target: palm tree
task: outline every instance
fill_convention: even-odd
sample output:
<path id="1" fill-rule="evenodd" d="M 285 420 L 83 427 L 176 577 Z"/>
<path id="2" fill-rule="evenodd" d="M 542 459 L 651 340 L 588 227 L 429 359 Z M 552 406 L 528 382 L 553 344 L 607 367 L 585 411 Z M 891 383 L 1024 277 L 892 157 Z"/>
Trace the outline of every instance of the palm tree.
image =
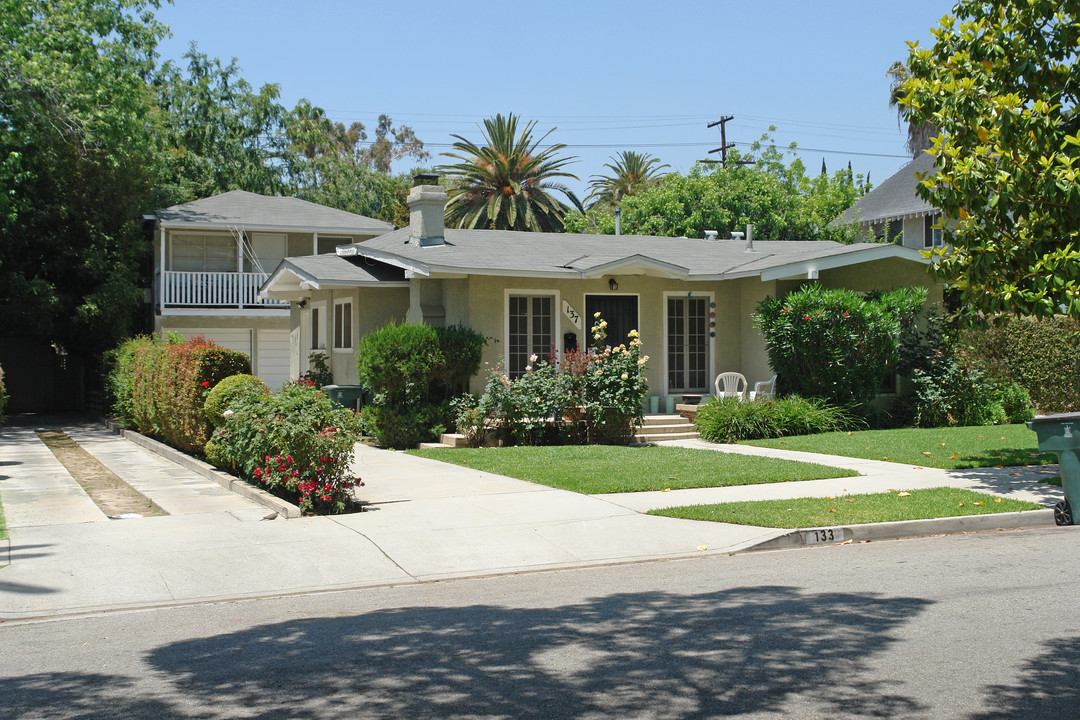
<path id="1" fill-rule="evenodd" d="M 454 227 L 523 230 L 542 232 L 556 232 L 564 229 L 563 217 L 571 209 L 551 195 L 549 191 L 560 191 L 581 211 L 581 203 L 569 188 L 551 180 L 555 178 L 579 179 L 562 169 L 577 158 L 557 157 L 566 145 L 556 144 L 541 148 L 541 144 L 555 128 L 534 141 L 532 133 L 536 121 L 528 122 L 518 135 L 518 119 L 513 113 L 505 117 L 499 114 L 494 118 L 485 119 L 482 131 L 484 143 L 481 147 L 455 134 L 454 151 L 442 154 L 462 161 L 456 164 L 439 166 L 436 170 L 451 179 L 445 216 L 447 224 Z"/>
<path id="2" fill-rule="evenodd" d="M 905 93 L 904 84 L 910 77 L 910 70 L 902 61 L 895 61 L 890 67 L 885 75 L 891 79 L 889 107 L 896 109 L 898 118 L 898 126 L 902 120 L 908 120 L 908 136 L 906 146 L 913 158 L 917 157 L 920 152 L 931 147 L 931 139 L 939 133 L 937 128 L 931 121 L 913 122 L 908 111 L 902 103 Z"/>
<path id="3" fill-rule="evenodd" d="M 623 197 L 633 194 L 641 185 L 656 181 L 659 171 L 671 167 L 666 164 L 659 165 L 660 159 L 645 153 L 639 153 L 632 151 L 624 151 L 610 158 L 616 162 L 603 165 L 612 171 L 613 175 L 593 175 L 589 185 L 592 191 L 587 199 L 592 204 L 600 203 L 617 204 Z"/>

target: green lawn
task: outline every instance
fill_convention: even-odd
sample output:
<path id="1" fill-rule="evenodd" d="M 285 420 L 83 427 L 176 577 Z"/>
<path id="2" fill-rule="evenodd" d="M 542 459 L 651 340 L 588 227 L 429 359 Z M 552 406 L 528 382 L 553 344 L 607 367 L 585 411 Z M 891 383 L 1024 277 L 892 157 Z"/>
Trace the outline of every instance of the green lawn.
<path id="1" fill-rule="evenodd" d="M 7 529 L 3 511 L 2 502 L 0 502 L 0 540 L 4 540 L 8 539 Z"/>
<path id="2" fill-rule="evenodd" d="M 682 448 L 650 446 L 587 446 L 567 446 L 410 450 L 412 454 L 567 490 L 588 494 L 744 485 L 855 476 L 854 471 L 814 464 Z"/>
<path id="3" fill-rule="evenodd" d="M 862 495 L 851 495 L 832 498 L 807 498 L 750 502 L 741 502 L 675 507 L 652 511 L 648 514 L 679 518 L 778 528 L 802 528 L 862 524 L 893 521 L 997 513 L 1039 509 L 1037 504 L 1006 499 L 962 489 L 936 488 L 930 489 Z"/>
<path id="4" fill-rule="evenodd" d="M 829 433 L 763 440 L 747 441 L 743 444 L 886 461 L 944 469 L 1056 463 L 1058 459 L 1051 453 L 1039 454 L 1037 434 L 1020 425 L 937 428 L 930 429 L 914 428 Z"/>

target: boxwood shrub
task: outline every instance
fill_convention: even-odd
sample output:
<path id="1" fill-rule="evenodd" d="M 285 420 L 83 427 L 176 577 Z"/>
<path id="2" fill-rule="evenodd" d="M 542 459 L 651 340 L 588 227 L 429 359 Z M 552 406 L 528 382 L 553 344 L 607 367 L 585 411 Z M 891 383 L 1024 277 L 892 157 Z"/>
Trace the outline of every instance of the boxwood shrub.
<path id="1" fill-rule="evenodd" d="M 222 426 L 226 419 L 224 413 L 239 407 L 240 401 L 245 397 L 269 394 L 270 388 L 258 377 L 248 374 L 237 374 L 224 379 L 212 388 L 206 398 L 204 405 L 204 415 L 214 428 Z"/>
<path id="2" fill-rule="evenodd" d="M 714 398 L 699 408 L 695 418 L 698 431 L 704 439 L 716 442 L 732 442 L 744 440 L 782 437 L 865 428 L 865 423 L 849 414 L 839 407 L 829 405 L 820 400 L 792 395 L 778 399 L 745 402 L 735 398 Z"/>

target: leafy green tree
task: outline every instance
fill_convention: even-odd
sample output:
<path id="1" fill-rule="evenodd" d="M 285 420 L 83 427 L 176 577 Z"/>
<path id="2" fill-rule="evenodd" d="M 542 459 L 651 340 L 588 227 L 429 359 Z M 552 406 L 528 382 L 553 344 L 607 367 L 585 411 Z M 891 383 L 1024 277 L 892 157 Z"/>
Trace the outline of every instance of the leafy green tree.
<path id="1" fill-rule="evenodd" d="M 585 202 L 594 203 L 617 204 L 625 197 L 655 182 L 659 177 L 660 171 L 671 166 L 660 163 L 660 159 L 647 153 L 639 153 L 632 151 L 624 151 L 611 159 L 615 162 L 603 165 L 612 172 L 607 175 L 594 175 L 590 183 L 591 193 Z"/>
<path id="2" fill-rule="evenodd" d="M 153 98 L 146 85 L 153 69 L 156 43 L 167 30 L 152 17 L 153 0 L 0 0 L 0 189 L 0 334 L 26 334 L 59 344 L 73 355 L 91 355 L 115 345 L 128 331 L 142 294 L 138 273 L 146 254 L 139 221 L 151 194 L 156 153 L 151 137 Z"/>
<path id="3" fill-rule="evenodd" d="M 437 170 L 450 179 L 449 198 L 446 209 L 446 222 L 457 227 L 523 230 L 542 232 L 562 231 L 564 224 L 563 219 L 569 208 L 549 193 L 554 190 L 562 193 L 581 211 L 581 203 L 569 188 L 553 180 L 557 178 L 578 179 L 563 169 L 575 159 L 557 155 L 566 148 L 564 143 L 541 147 L 554 128 L 538 138 L 533 138 L 534 121 L 527 122 L 519 135 L 517 117 L 511 114 L 506 117 L 500 115 L 485 120 L 482 130 L 484 145 L 478 145 L 457 135 L 454 150 L 443 155 L 460 160 L 457 164 L 440 166 Z"/>
<path id="4" fill-rule="evenodd" d="M 912 76 L 904 84 L 902 101 L 913 118 L 934 123 L 940 130 L 931 151 L 937 158 L 937 173 L 924 178 L 917 192 L 955 221 L 944 228 L 950 250 L 941 253 L 935 267 L 941 276 L 957 285 L 963 307 L 970 311 L 1003 312 L 1048 316 L 1065 309 L 1072 317 L 1080 317 L 1080 119 L 1076 110 L 1080 89 L 1080 9 L 1075 2 L 1063 3 L 1050 0 L 998 0 L 991 2 L 960 1 L 933 32 L 935 44 L 927 49 L 911 43 L 908 64 Z"/>
<path id="5" fill-rule="evenodd" d="M 831 177 L 819 175 L 808 179 L 803 164 L 797 158 L 786 163 L 782 152 L 769 142 L 767 135 L 752 147 L 748 158 L 732 153 L 732 160 L 751 159 L 755 164 L 733 164 L 729 167 L 696 165 L 685 175 L 670 172 L 659 184 L 645 188 L 621 201 L 622 232 L 626 234 L 702 237 L 706 230 L 716 230 L 723 234 L 753 224 L 755 237 L 764 240 L 805 240 L 828 239 L 849 241 L 855 236 L 852 228 L 829 228 L 827 224 L 860 196 L 860 188 L 850 182 L 846 171 L 838 171 Z M 565 221 L 568 232 L 614 234 L 615 220 L 613 207 L 594 203 L 585 213 L 571 212 Z"/>
<path id="6" fill-rule="evenodd" d="M 281 162 L 288 150 L 284 134 L 285 110 L 278 102 L 280 91 L 278 85 L 266 84 L 257 92 L 241 77 L 235 58 L 228 65 L 199 51 L 193 42 L 184 57 L 187 62 L 186 72 L 170 61 L 160 68 L 151 82 L 159 104 L 160 172 L 159 190 L 164 204 L 184 202 L 238 189 L 269 195 L 284 194 L 288 188 Z"/>

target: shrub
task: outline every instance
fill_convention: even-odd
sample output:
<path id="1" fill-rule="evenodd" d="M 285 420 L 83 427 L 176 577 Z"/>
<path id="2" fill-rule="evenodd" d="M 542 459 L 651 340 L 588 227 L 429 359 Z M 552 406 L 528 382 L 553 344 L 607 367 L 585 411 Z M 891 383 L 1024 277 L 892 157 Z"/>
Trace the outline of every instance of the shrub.
<path id="1" fill-rule="evenodd" d="M 389 324 L 379 330 L 364 336 L 358 349 L 358 375 L 361 383 L 373 389 L 373 400 L 361 410 L 364 424 L 380 445 L 388 447 L 411 447 L 438 434 L 453 422 L 448 400 L 479 368 L 481 353 L 486 341 L 483 336 L 466 327 L 458 326 L 437 329 L 427 325 Z"/>
<path id="2" fill-rule="evenodd" d="M 983 363 L 988 377 L 995 380 L 1014 381 L 1027 391 L 1035 407 L 1043 413 L 1080 411 L 1080 348 L 1078 342 L 1080 327 L 1075 319 L 1063 316 L 1041 319 L 1017 316 L 997 318 L 994 324 L 986 328 L 963 331 L 958 342 L 972 357 Z"/>
<path id="3" fill-rule="evenodd" d="M 266 383 L 259 378 L 249 374 L 237 374 L 224 379 L 212 387 L 204 402 L 204 414 L 207 420 L 215 428 L 222 426 L 226 420 L 224 413 L 230 410 L 234 411 L 242 399 L 247 397 L 268 394 L 270 390 Z"/>
<path id="4" fill-rule="evenodd" d="M 138 336 L 124 341 L 116 348 L 106 353 L 105 358 L 109 368 L 106 382 L 106 386 L 112 397 L 111 406 L 115 415 L 126 423 L 134 424 L 135 418 L 134 396 L 138 376 L 137 369 L 137 359 L 141 349 L 155 344 L 156 340 L 153 336 Z"/>
<path id="5" fill-rule="evenodd" d="M 215 431 L 206 446 L 206 455 L 211 462 L 298 504 L 304 513 L 327 514 L 345 512 L 349 506 L 351 488 L 360 483 L 360 479 L 352 477 L 350 469 L 354 445 L 359 436 L 359 420 L 355 412 L 337 406 L 319 389 L 300 383 L 287 383 L 278 393 L 242 395 L 233 415 Z"/>
<path id="6" fill-rule="evenodd" d="M 454 413 L 457 432 L 463 435 L 468 446 L 472 448 L 478 448 L 484 446 L 488 438 L 489 432 L 487 412 L 479 405 L 477 398 L 467 394 L 458 397 L 451 401 L 451 409 Z"/>
<path id="7" fill-rule="evenodd" d="M 696 425 L 703 438 L 715 442 L 724 442 L 811 434 L 860 428 L 865 425 L 839 407 L 829 405 L 818 399 L 790 395 L 779 399 L 745 402 L 735 398 L 714 398 L 701 406 L 695 416 Z"/>
<path id="8" fill-rule="evenodd" d="M 300 379 L 317 388 L 321 388 L 326 385 L 332 384 L 333 378 L 329 363 L 330 359 L 329 355 L 323 352 L 316 351 L 309 354 L 309 360 L 312 366 L 309 370 L 301 374 Z"/>
<path id="9" fill-rule="evenodd" d="M 959 351 L 953 334 L 949 332 L 943 319 L 935 313 L 927 317 L 926 330 L 913 333 L 905 340 L 899 352 L 898 372 L 910 378 L 914 389 L 912 396 L 901 401 L 915 426 L 934 427 L 952 425 L 986 425 L 1011 421 L 1020 422 L 1033 416 L 1030 398 L 1023 389 L 1010 381 L 993 381 L 986 377 L 982 363 L 968 354 Z"/>
<path id="10" fill-rule="evenodd" d="M 157 437 L 173 447 L 192 454 L 201 452 L 212 430 L 203 409 L 209 389 L 228 376 L 250 372 L 250 362 L 247 355 L 219 347 L 201 337 L 184 340 L 171 336 L 164 341 L 160 339 L 136 345 L 129 365 L 135 377 L 125 381 L 122 375 L 117 376 L 116 387 L 128 381 L 131 387 L 130 402 L 132 420 L 140 432 Z"/>
<path id="11" fill-rule="evenodd" d="M 753 316 L 755 325 L 763 334 L 771 365 L 777 373 L 783 390 L 807 397 L 816 397 L 833 404 L 851 407 L 865 406 L 875 397 L 883 379 L 895 364 L 897 349 L 903 337 L 911 328 L 926 299 L 926 288 L 917 287 L 861 296 L 850 290 L 828 289 L 814 283 L 780 298 L 769 297 L 759 303 Z"/>

